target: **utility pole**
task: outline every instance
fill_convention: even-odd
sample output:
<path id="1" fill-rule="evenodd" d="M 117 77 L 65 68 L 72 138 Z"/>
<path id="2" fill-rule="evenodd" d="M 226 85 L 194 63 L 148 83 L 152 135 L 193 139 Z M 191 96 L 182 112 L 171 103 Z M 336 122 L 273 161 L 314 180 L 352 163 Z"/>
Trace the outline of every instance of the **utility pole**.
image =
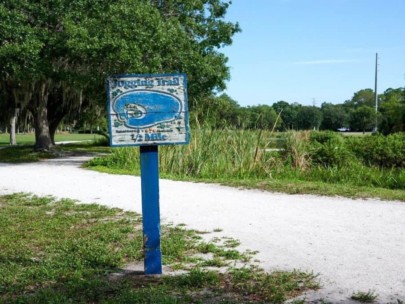
<path id="1" fill-rule="evenodd" d="M 374 132 L 377 132 L 378 130 L 378 96 L 377 89 L 378 71 L 378 53 L 376 53 L 375 66 L 375 114 L 376 112 L 375 125 Z"/>

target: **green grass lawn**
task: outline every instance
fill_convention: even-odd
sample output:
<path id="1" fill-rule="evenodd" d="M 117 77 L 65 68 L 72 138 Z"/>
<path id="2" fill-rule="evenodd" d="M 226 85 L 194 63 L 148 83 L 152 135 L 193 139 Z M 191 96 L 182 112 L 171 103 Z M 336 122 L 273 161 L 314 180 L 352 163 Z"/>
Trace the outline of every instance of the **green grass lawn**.
<path id="1" fill-rule="evenodd" d="M 55 142 L 70 141 L 94 141 L 103 137 L 97 134 L 87 134 L 67 133 L 59 133 L 55 135 Z M 35 142 L 35 136 L 32 132 L 32 134 L 17 134 L 16 137 L 18 145 L 33 145 Z M 0 133 L 0 146 L 9 145 L 9 134 L 5 133 Z"/>
<path id="2" fill-rule="evenodd" d="M 54 136 L 57 144 L 55 148 L 48 152 L 37 152 L 32 149 L 35 142 L 35 138 L 34 134 L 17 134 L 17 146 L 9 146 L 9 134 L 4 134 L 4 133 L 0 135 L 0 162 L 11 162 L 15 163 L 28 162 L 34 162 L 42 159 L 73 155 L 83 154 L 106 153 L 110 152 L 110 148 L 99 144 L 100 141 L 104 140 L 103 136 L 96 134 L 59 133 Z M 62 142 L 71 142 L 73 143 L 59 144 Z"/>
<path id="3" fill-rule="evenodd" d="M 167 270 L 163 276 L 144 276 L 137 273 L 123 270 L 127 264 L 143 263 L 141 216 L 137 214 L 116 209 L 111 209 L 97 205 L 81 205 L 69 200 L 58 200 L 48 197 L 37 197 L 25 194 L 16 194 L 0 197 L 0 303 L 192 303 L 280 303 L 309 289 L 319 288 L 315 275 L 298 271 L 267 273 L 251 263 L 253 252 L 240 252 L 234 248 L 239 245 L 238 241 L 226 238 L 208 242 L 202 240 L 201 232 L 186 229 L 181 225 L 177 226 L 169 225 L 162 226 L 161 241 L 164 269 L 183 270 L 182 274 Z M 214 237 L 216 232 L 210 232 Z"/>
<path id="4" fill-rule="evenodd" d="M 0 147 L 0 162 L 16 163 L 35 162 L 44 159 L 63 157 L 82 155 L 91 155 L 103 153 L 108 153 L 112 150 L 106 146 L 101 146 L 96 143 L 85 141 L 87 142 L 72 143 L 68 144 L 58 145 L 50 151 L 46 152 L 38 152 L 34 151 L 33 146 L 29 145 L 8 146 Z"/>

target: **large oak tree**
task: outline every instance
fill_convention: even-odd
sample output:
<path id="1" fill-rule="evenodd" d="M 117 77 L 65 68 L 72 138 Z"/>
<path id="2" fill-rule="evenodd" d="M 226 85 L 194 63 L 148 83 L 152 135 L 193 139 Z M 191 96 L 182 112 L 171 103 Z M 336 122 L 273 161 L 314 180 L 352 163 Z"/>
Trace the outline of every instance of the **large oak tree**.
<path id="1" fill-rule="evenodd" d="M 216 90 L 223 90 L 229 75 L 226 58 L 218 49 L 232 43 L 232 36 L 239 31 L 238 25 L 223 20 L 230 2 L 219 0 L 108 0 L 0 0 L 0 86 L 3 92 L 0 96 L 0 102 L 4 105 L 7 101 L 7 107 L 26 107 L 32 113 L 35 130 L 36 149 L 46 150 L 52 147 L 54 135 L 58 125 L 69 112 L 75 111 L 85 104 L 105 102 L 105 79 L 109 74 L 130 73 L 184 72 L 188 74 L 190 100 L 193 101 Z"/>

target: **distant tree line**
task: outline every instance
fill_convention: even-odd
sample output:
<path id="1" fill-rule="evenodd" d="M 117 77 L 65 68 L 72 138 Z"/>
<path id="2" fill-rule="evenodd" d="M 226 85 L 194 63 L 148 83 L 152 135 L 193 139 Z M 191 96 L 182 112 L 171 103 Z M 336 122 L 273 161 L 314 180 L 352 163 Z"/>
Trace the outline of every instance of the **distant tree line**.
<path id="1" fill-rule="evenodd" d="M 203 126 L 209 126 L 213 128 L 248 129 L 261 129 L 281 131 L 294 130 L 314 130 L 353 131 L 360 132 L 373 131 L 377 122 L 379 132 L 385 134 L 405 131 L 405 88 L 388 89 L 382 94 L 378 94 L 378 112 L 375 111 L 374 92 L 370 89 L 361 90 L 355 93 L 351 99 L 339 104 L 334 104 L 326 102 L 322 103 L 320 107 L 303 105 L 295 102 L 278 101 L 271 105 L 259 105 L 243 107 L 225 93 L 218 96 L 206 95 L 194 99 L 191 108 L 190 122 L 194 127 Z M 64 116 L 58 126 L 60 131 L 93 132 L 105 132 L 107 128 L 107 122 L 106 107 L 98 103 L 83 104 L 81 111 L 71 112 Z M 28 110 L 23 108 L 17 117 L 16 124 L 17 132 L 32 132 L 34 128 L 32 114 Z M 0 120 L 0 130 L 6 131 L 10 126 L 9 115 L 6 120 Z M 0 103 L 0 117 L 8 111 L 5 103 Z"/>
<path id="2" fill-rule="evenodd" d="M 285 101 L 278 101 L 271 105 L 262 105 L 242 107 L 228 95 L 212 96 L 203 103 L 205 107 L 196 107 L 193 118 L 199 123 L 207 123 L 215 128 L 265 129 L 284 131 L 289 130 L 307 130 L 358 131 L 362 132 L 374 130 L 377 123 L 377 131 L 386 134 L 405 131 L 405 88 L 393 89 L 389 88 L 382 94 L 378 94 L 378 111 L 375 110 L 375 98 L 373 89 L 364 89 L 354 93 L 352 98 L 340 104 L 333 104 L 324 101 L 320 107 L 302 105 L 298 103 L 289 103 Z"/>

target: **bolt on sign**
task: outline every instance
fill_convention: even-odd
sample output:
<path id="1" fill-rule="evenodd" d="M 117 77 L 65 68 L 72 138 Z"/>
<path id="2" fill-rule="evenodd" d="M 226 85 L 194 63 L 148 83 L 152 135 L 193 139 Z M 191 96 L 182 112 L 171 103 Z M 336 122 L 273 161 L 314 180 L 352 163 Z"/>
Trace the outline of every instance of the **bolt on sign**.
<path id="1" fill-rule="evenodd" d="M 110 139 L 110 146 L 133 146 L 152 145 L 185 144 L 189 142 L 188 112 L 186 87 L 187 89 L 187 79 L 185 74 L 162 74 L 160 75 L 119 75 L 109 77 L 107 81 L 108 85 L 108 108 Z"/>

